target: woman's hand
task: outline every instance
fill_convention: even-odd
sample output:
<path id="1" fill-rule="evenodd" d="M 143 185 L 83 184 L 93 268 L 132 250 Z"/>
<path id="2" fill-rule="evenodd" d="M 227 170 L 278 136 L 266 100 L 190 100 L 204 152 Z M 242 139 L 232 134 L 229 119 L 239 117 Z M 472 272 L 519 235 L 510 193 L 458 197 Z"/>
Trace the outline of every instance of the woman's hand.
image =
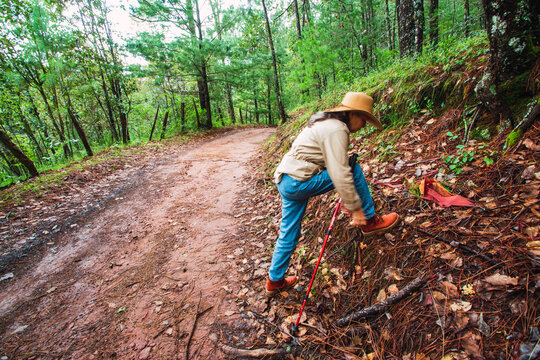
<path id="1" fill-rule="evenodd" d="M 364 213 L 362 209 L 360 209 L 353 211 L 348 211 L 350 212 L 351 220 L 349 224 L 352 226 L 359 226 L 366 225 L 367 221 L 367 220 Z"/>

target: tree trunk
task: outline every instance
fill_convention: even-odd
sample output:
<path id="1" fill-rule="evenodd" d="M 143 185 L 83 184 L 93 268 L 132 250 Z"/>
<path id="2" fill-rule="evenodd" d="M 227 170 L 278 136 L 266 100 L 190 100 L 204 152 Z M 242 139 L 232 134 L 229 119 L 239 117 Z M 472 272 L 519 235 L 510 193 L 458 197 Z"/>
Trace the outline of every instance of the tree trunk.
<path id="1" fill-rule="evenodd" d="M 161 138 L 159 139 L 163 140 L 165 136 L 166 129 L 168 121 L 169 114 L 169 110 L 168 109 L 164 117 L 162 129 Z"/>
<path id="2" fill-rule="evenodd" d="M 439 28 L 438 19 L 439 18 L 438 11 L 438 4 L 439 0 L 430 0 L 429 19 L 429 39 L 432 47 L 435 48 L 438 46 L 439 38 L 439 33 L 438 26 Z"/>
<path id="3" fill-rule="evenodd" d="M 200 53 L 198 57 L 200 57 L 198 66 L 200 73 L 200 80 L 198 81 L 201 106 L 206 112 L 206 118 L 205 129 L 212 129 L 212 121 L 211 106 L 209 90 L 209 83 L 207 71 L 207 66 L 206 61 Z M 196 21 L 196 25 L 198 32 L 198 44 L 199 50 L 202 54 L 202 44 L 203 40 L 202 33 L 202 24 L 200 18 L 199 7 L 198 0 L 195 0 L 197 23 Z"/>
<path id="4" fill-rule="evenodd" d="M 271 95 L 270 97 L 271 90 L 270 79 L 268 79 L 267 84 L 268 84 L 267 89 L 267 113 L 268 111 L 267 123 L 270 125 L 272 125 L 272 116 L 271 99 Z"/>
<path id="5" fill-rule="evenodd" d="M 464 0 L 464 33 L 465 37 L 468 37 L 469 35 L 469 29 L 470 23 L 469 25 L 470 19 L 470 5 L 469 0 Z"/>
<path id="6" fill-rule="evenodd" d="M 70 118 L 74 127 L 78 134 L 82 142 L 86 152 L 88 156 L 93 156 L 93 153 L 91 148 L 89 144 L 85 133 L 76 116 L 73 112 L 70 105 L 69 104 L 67 110 Z"/>
<path id="7" fill-rule="evenodd" d="M 26 167 L 32 177 L 38 176 L 39 174 L 32 160 L 25 155 L 20 149 L 11 139 L 7 133 L 0 129 L 0 141 L 5 147 L 9 151 L 18 159 L 21 164 Z"/>
<path id="8" fill-rule="evenodd" d="M 240 123 L 243 124 L 244 124 L 243 118 L 242 115 L 242 108 L 239 108 Z"/>
<path id="9" fill-rule="evenodd" d="M 385 21 L 387 29 L 387 33 L 389 50 L 393 50 L 394 48 L 394 38 L 392 32 L 392 26 L 389 5 L 388 0 L 385 0 L 385 15 L 386 13 Z"/>
<path id="10" fill-rule="evenodd" d="M 297 35 L 299 41 L 302 37 L 301 31 L 300 18 L 298 6 L 298 0 L 293 0 L 294 5 L 295 17 L 296 21 Z"/>
<path id="11" fill-rule="evenodd" d="M 11 171 L 14 175 L 19 176 L 19 177 L 24 175 L 24 174 L 19 167 L 19 163 L 16 162 L 14 157 L 11 155 L 5 153 L 1 147 L 0 148 L 0 155 L 4 160 L 7 166 L 3 166 L 6 172 L 7 172 Z"/>
<path id="12" fill-rule="evenodd" d="M 228 102 L 229 114 L 231 121 L 232 125 L 236 123 L 235 114 L 232 96 L 232 90 L 231 85 L 228 83 L 227 74 L 225 78 L 226 84 L 227 100 Z"/>
<path id="13" fill-rule="evenodd" d="M 498 86 L 504 82 L 531 69 L 535 62 L 537 53 L 535 47 L 539 45 L 539 39 L 540 35 L 536 33 L 538 28 L 537 13 L 533 13 L 538 7 L 533 0 L 517 2 L 510 0 L 482 0 L 486 17 L 489 43 L 490 47 L 490 55 L 488 65 L 483 77 L 478 83 L 475 89 L 484 106 L 488 109 L 489 113 L 494 114 L 499 118 L 495 120 L 510 120 L 513 126 L 513 115 L 508 105 L 504 103 L 500 96 Z M 523 19 L 532 19 L 524 22 Z"/>
<path id="14" fill-rule="evenodd" d="M 155 115 L 153 123 L 150 134 L 149 139 L 150 142 L 151 140 L 154 132 L 158 117 L 160 106 L 160 104 L 159 103 L 155 114 Z"/>
<path id="15" fill-rule="evenodd" d="M 255 93 L 254 102 L 254 107 L 256 123 L 259 123 L 259 117 L 258 102 L 256 94 Z"/>
<path id="16" fill-rule="evenodd" d="M 200 123 L 199 113 L 198 110 L 197 105 L 195 101 L 195 99 L 193 99 L 193 103 L 196 116 L 197 129 L 199 129 L 201 128 Z"/>
<path id="17" fill-rule="evenodd" d="M 399 44 L 400 53 L 400 57 L 403 57 L 412 55 L 414 51 L 414 34 L 415 30 L 414 11 L 413 0 L 396 0 L 396 4 L 398 28 Z"/>
<path id="18" fill-rule="evenodd" d="M 26 134 L 30 140 L 34 145 L 34 146 L 38 161 L 38 163 L 42 163 L 42 158 L 44 157 L 44 153 L 40 145 L 35 136 L 33 131 L 25 117 L 21 115 L 21 121 L 23 125 L 23 128 Z M 21 113 L 22 114 L 22 110 Z"/>
<path id="19" fill-rule="evenodd" d="M 287 116 L 285 112 L 281 98 L 277 67 L 277 62 L 273 42 L 269 20 L 265 0 L 262 0 L 263 10 L 264 10 L 266 27 L 267 28 L 268 40 L 271 52 L 274 76 L 274 83 L 277 103 L 279 112 L 281 119 L 281 123 L 285 123 L 287 120 Z"/>
<path id="20" fill-rule="evenodd" d="M 117 143 L 120 139 L 118 133 L 116 129 L 116 124 L 115 124 L 113 108 L 110 100 L 108 88 L 104 75 L 101 69 L 101 74 L 102 82 L 101 86 L 105 97 L 106 115 L 108 120 L 112 138 Z"/>
<path id="21" fill-rule="evenodd" d="M 223 116 L 221 108 L 218 105 L 218 113 L 219 117 L 222 127 L 226 126 L 225 125 Z"/>
<path id="22" fill-rule="evenodd" d="M 185 128 L 185 103 L 183 102 L 181 102 L 181 116 L 180 114 L 181 121 L 181 132 L 183 132 Z"/>
<path id="23" fill-rule="evenodd" d="M 424 0 L 414 0 L 414 6 L 415 38 L 415 53 L 419 56 L 422 52 L 424 37 L 424 29 L 425 25 L 424 8 Z"/>

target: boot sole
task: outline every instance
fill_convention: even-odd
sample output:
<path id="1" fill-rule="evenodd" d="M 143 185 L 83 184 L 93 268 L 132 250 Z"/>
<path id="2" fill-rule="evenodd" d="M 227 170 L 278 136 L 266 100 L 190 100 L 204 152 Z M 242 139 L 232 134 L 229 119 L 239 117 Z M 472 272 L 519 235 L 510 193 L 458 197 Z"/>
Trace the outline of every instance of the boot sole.
<path id="1" fill-rule="evenodd" d="M 362 231 L 362 234 L 367 237 L 385 232 L 393 228 L 397 225 L 398 225 L 400 221 L 400 217 L 397 217 L 395 221 L 390 225 L 384 228 L 383 228 L 369 232 L 366 232 Z"/>

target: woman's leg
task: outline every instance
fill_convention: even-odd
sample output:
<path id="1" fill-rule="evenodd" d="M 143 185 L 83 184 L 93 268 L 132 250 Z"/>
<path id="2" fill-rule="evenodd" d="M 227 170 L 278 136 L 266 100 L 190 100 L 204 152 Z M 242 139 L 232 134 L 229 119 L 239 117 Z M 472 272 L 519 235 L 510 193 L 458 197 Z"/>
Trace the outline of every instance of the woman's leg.
<path id="1" fill-rule="evenodd" d="M 301 223 L 307 204 L 307 199 L 303 200 L 290 200 L 282 196 L 282 218 L 280 228 L 280 234 L 275 246 L 269 272 L 269 278 L 273 281 L 278 281 L 283 279 L 289 265 L 290 259 L 297 245 L 301 232 Z"/>
<path id="2" fill-rule="evenodd" d="M 366 219 L 369 219 L 375 216 L 375 212 L 373 200 L 370 193 L 369 187 L 366 181 L 362 170 L 359 164 L 356 163 L 353 169 L 353 176 L 356 190 L 360 197 L 362 202 L 363 209 Z"/>

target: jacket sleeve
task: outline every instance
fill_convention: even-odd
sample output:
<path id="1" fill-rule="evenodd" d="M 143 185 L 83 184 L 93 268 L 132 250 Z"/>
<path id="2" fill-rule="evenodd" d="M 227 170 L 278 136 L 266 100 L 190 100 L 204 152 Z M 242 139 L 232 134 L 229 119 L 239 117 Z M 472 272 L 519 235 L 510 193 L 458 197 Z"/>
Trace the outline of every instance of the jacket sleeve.
<path id="1" fill-rule="evenodd" d="M 352 211 L 362 208 L 361 200 L 354 185 L 354 181 L 352 172 L 348 162 L 347 151 L 349 144 L 349 137 L 347 132 L 343 130 L 336 130 L 323 135 L 321 147 L 326 168 L 335 188 L 341 197 L 345 206 Z"/>

